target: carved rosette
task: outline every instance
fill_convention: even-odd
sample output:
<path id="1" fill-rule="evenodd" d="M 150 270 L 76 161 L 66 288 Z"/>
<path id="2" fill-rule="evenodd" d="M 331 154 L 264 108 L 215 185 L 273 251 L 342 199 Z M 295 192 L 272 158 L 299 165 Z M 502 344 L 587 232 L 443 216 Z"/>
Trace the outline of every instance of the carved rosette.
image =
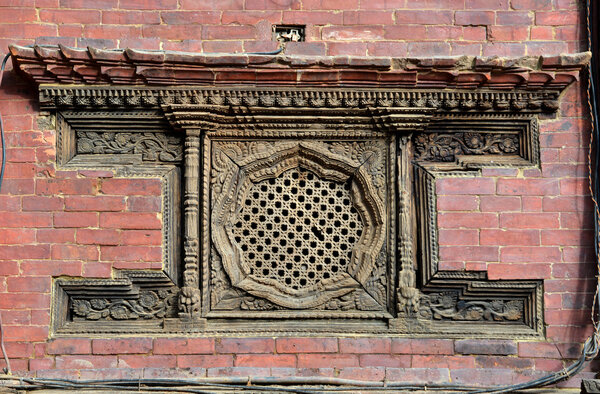
<path id="1" fill-rule="evenodd" d="M 211 228 L 213 246 L 219 254 L 222 266 L 232 286 L 281 308 L 297 310 L 308 309 L 335 309 L 336 302 L 330 302 L 358 291 L 375 306 L 369 309 L 384 309 L 363 289 L 374 286 L 369 284 L 383 248 L 387 232 L 387 225 L 385 199 L 385 177 L 382 173 L 382 166 L 375 164 L 376 156 L 381 161 L 384 156 L 383 147 L 372 146 L 361 149 L 354 143 L 339 143 L 333 145 L 312 141 L 255 142 L 238 143 L 214 143 L 212 160 L 213 174 Z M 240 244 L 242 230 L 235 230 L 235 226 L 244 226 L 242 214 L 245 201 L 248 205 L 261 202 L 252 200 L 252 190 L 266 181 L 275 184 L 275 180 L 288 176 L 293 169 L 292 176 L 308 177 L 318 184 L 325 183 L 342 199 L 345 187 L 354 212 L 360 217 L 360 236 L 350 246 L 350 260 L 339 269 L 311 282 L 293 286 L 274 275 L 262 275 L 256 267 L 248 261 L 248 255 Z M 297 222 L 303 222 L 311 228 L 305 232 L 305 247 L 326 237 L 316 223 L 320 221 L 323 225 L 328 220 L 338 227 L 348 226 L 349 222 L 335 221 L 333 214 L 326 212 L 334 206 L 323 205 L 321 214 L 313 210 L 313 218 L 302 219 L 297 213 L 292 217 L 277 217 L 275 221 L 286 220 L 292 226 Z M 294 267 L 294 256 L 299 269 L 292 273 L 299 277 L 302 269 L 313 272 L 331 269 L 318 264 L 307 257 L 304 261 L 300 255 L 288 256 L 289 262 L 284 260 L 271 263 L 274 271 L 279 271 L 282 277 L 285 266 Z M 327 255 L 337 256 L 339 245 L 328 244 Z M 289 200 L 287 193 L 271 196 L 273 200 Z M 325 258 L 329 264 L 336 264 L 336 259 Z M 306 248 L 302 252 L 307 256 L 313 253 Z M 303 241 L 297 240 L 295 245 L 301 245 Z M 307 182 L 300 179 L 300 186 Z M 253 241 L 264 243 L 265 239 Z M 269 239 L 268 244 L 278 239 Z M 289 238 L 296 236 L 290 232 Z"/>

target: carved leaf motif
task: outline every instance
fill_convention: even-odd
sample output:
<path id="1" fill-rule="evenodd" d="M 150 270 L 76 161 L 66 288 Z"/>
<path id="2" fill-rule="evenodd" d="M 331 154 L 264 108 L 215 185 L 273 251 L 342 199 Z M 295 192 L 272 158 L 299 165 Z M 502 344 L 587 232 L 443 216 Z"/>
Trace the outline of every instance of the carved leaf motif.
<path id="1" fill-rule="evenodd" d="M 414 137 L 415 155 L 416 159 L 430 161 L 454 161 L 456 155 L 513 154 L 519 150 L 519 135 L 511 134 L 481 133 L 468 131 L 470 132 L 444 133 L 423 133 L 419 134 Z"/>
<path id="2" fill-rule="evenodd" d="M 130 153 L 141 154 L 144 161 L 154 161 L 173 162 L 182 160 L 183 152 L 183 147 L 179 138 L 161 133 L 152 133 L 148 132 L 140 133 L 102 132 L 102 133 L 95 132 L 77 131 L 77 153 L 84 154 L 125 154 Z"/>
<path id="3" fill-rule="evenodd" d="M 71 308 L 74 315 L 81 317 L 87 320 L 98 320 L 102 319 L 113 320 L 131 320 L 140 318 L 147 319 L 154 319 L 167 317 L 169 313 L 173 313 L 177 297 L 178 291 L 177 287 L 173 287 L 168 289 L 162 289 L 158 291 L 141 290 L 139 300 L 108 299 L 101 298 L 88 300 L 74 299 Z"/>
<path id="4" fill-rule="evenodd" d="M 417 316 L 422 319 L 426 319 L 458 321 L 521 321 L 523 318 L 523 302 L 515 300 L 508 301 L 500 300 L 484 301 L 460 300 L 458 292 L 444 292 L 442 293 L 433 293 L 422 296 L 421 303 Z"/>

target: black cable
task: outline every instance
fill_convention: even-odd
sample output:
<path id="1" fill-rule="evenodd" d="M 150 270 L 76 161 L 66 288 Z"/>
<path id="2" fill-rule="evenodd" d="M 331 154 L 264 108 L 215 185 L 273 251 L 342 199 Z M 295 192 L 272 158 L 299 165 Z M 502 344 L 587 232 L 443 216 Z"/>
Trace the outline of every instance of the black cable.
<path id="1" fill-rule="evenodd" d="M 2 117 L 0 112 L 0 135 L 1 145 L 2 157 L 0 171 L 0 193 L 1 189 L 4 175 L 6 159 L 6 151 L 5 146 L 4 131 Z M 0 86 L 1 86 L 3 75 L 5 68 L 7 62 L 10 57 L 10 52 L 4 56 L 0 70 Z"/>

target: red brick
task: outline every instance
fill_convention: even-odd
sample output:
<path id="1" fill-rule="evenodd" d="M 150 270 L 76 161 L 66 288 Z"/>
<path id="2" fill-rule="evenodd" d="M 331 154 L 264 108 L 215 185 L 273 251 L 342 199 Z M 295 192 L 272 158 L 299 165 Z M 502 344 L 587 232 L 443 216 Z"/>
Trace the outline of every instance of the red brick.
<path id="1" fill-rule="evenodd" d="M 4 293 L 0 299 L 0 309 L 31 309 L 50 306 L 50 301 L 49 294 L 27 293 Z"/>
<path id="2" fill-rule="evenodd" d="M 298 367 L 303 368 L 311 368 L 332 367 L 336 368 L 351 367 L 359 367 L 358 357 L 357 355 L 349 354 L 304 354 L 298 354 Z"/>
<path id="3" fill-rule="evenodd" d="M 438 226 L 441 228 L 498 228 L 498 217 L 496 214 L 488 213 L 465 213 L 445 212 L 438 214 Z"/>
<path id="4" fill-rule="evenodd" d="M 29 275 L 38 275 L 59 276 L 63 275 L 72 276 L 81 276 L 82 268 L 82 263 L 77 261 L 67 261 L 39 260 L 37 261 L 25 261 L 21 263 L 21 268 L 23 273 Z"/>
<path id="5" fill-rule="evenodd" d="M 345 41 L 361 41 L 382 39 L 384 36 L 384 28 L 381 26 L 335 26 L 333 27 L 324 27 L 322 30 L 322 37 L 324 40 Z M 386 31 L 386 38 L 387 36 L 387 29 Z"/>
<path id="6" fill-rule="evenodd" d="M 125 200 L 123 197 L 109 196 L 92 196 L 88 197 L 84 196 L 67 196 L 65 199 L 65 209 L 68 211 L 121 211 L 125 209 Z"/>
<path id="7" fill-rule="evenodd" d="M 66 229 L 68 228 L 57 229 L 51 228 L 53 229 L 36 229 L 36 238 L 37 242 L 44 243 L 70 243 L 74 242 L 75 238 L 75 229 Z"/>
<path id="8" fill-rule="evenodd" d="M 328 51 L 326 55 L 333 56 L 365 56 L 367 52 L 367 43 L 363 42 L 327 42 Z"/>
<path id="9" fill-rule="evenodd" d="M 456 246 L 457 245 L 479 245 L 479 232 L 476 230 L 464 230 L 444 229 L 440 229 L 438 233 L 438 241 L 440 245 Z"/>
<path id="10" fill-rule="evenodd" d="M 25 194 L 33 194 L 35 188 L 34 179 L 4 179 L 2 186 L 2 192 L 6 194 L 18 195 Z"/>
<path id="11" fill-rule="evenodd" d="M 47 213 L 21 213 L 5 212 L 0 215 L 0 227 L 9 228 L 32 227 L 38 228 L 39 227 L 51 227 L 52 219 L 51 214 Z"/>
<path id="12" fill-rule="evenodd" d="M 389 11 L 343 11 L 343 25 L 350 25 L 363 24 L 370 25 L 388 25 L 394 23 L 393 16 L 393 12 Z"/>
<path id="13" fill-rule="evenodd" d="M 561 260 L 561 252 L 558 247 L 536 246 L 509 246 L 501 248 L 500 259 L 503 262 L 557 262 Z"/>
<path id="14" fill-rule="evenodd" d="M 396 24 L 425 25 L 451 25 L 453 22 L 453 11 L 411 10 L 397 10 L 395 16 Z"/>
<path id="15" fill-rule="evenodd" d="M 555 195 L 559 193 L 559 184 L 557 180 L 553 179 L 499 179 L 497 187 L 499 194 L 518 195 Z"/>
<path id="16" fill-rule="evenodd" d="M 22 200 L 23 211 L 55 211 L 62 210 L 64 205 L 63 198 L 57 197 L 28 196 L 24 196 Z"/>
<path id="17" fill-rule="evenodd" d="M 12 358 L 28 358 L 32 357 L 33 351 L 33 346 L 31 343 L 23 342 L 5 342 L 6 353 Z"/>
<path id="18" fill-rule="evenodd" d="M 494 41 L 524 41 L 528 39 L 529 35 L 529 28 L 525 26 L 490 26 L 488 30 L 488 36 L 489 40 Z"/>
<path id="19" fill-rule="evenodd" d="M 127 25 L 123 26 L 119 25 L 104 25 L 90 25 L 84 26 L 83 33 L 86 36 L 93 37 L 96 39 L 110 39 L 116 37 L 137 37 L 141 36 L 141 27 L 137 26 Z"/>
<path id="20" fill-rule="evenodd" d="M 154 354 L 210 354 L 214 352 L 215 348 L 215 340 L 211 338 L 157 338 L 154 341 Z"/>
<path id="21" fill-rule="evenodd" d="M 49 257 L 50 251 L 49 245 L 5 245 L 0 248 L 0 260 L 13 260 L 36 259 L 45 259 Z"/>
<path id="22" fill-rule="evenodd" d="M 437 199 L 437 205 L 438 211 L 471 211 L 478 210 L 479 206 L 479 201 L 476 196 L 466 195 L 442 195 L 438 194 Z"/>
<path id="23" fill-rule="evenodd" d="M 52 259 L 61 260 L 59 259 L 70 260 L 76 260 L 93 261 L 98 260 L 98 252 L 97 247 L 93 246 L 65 245 L 61 244 L 51 245 L 51 253 Z"/>
<path id="24" fill-rule="evenodd" d="M 161 229 L 161 223 L 156 214 L 149 213 L 111 212 L 107 212 L 105 213 L 100 213 L 100 227 L 127 229 L 138 229 L 142 230 L 151 229 Z"/>
<path id="25" fill-rule="evenodd" d="M 448 9 L 452 10 L 464 8 L 464 0 L 412 0 L 406 3 L 405 7 L 415 9 Z"/>
<path id="26" fill-rule="evenodd" d="M 236 354 L 234 365 L 244 367 L 296 367 L 296 355 L 288 354 Z"/>
<path id="27" fill-rule="evenodd" d="M 412 382 L 418 384 L 428 384 L 430 385 L 435 383 L 440 384 L 444 383 L 447 384 L 449 379 L 449 370 L 446 368 L 434 368 L 430 367 L 428 368 L 388 368 L 386 372 L 386 380 L 396 382 Z"/>
<path id="28" fill-rule="evenodd" d="M 91 340 L 87 338 L 58 338 L 48 343 L 47 350 L 47 354 L 53 355 L 70 354 L 91 354 Z"/>
<path id="29" fill-rule="evenodd" d="M 457 340 L 455 343 L 455 352 L 461 354 L 473 354 L 496 355 L 517 355 L 517 345 L 514 341 L 506 340 L 486 340 L 468 339 L 466 340 Z"/>
<path id="30" fill-rule="evenodd" d="M 120 242 L 120 236 L 119 232 L 115 230 L 95 229 L 77 229 L 77 241 L 79 244 L 98 245 L 118 245 Z"/>
<path id="31" fill-rule="evenodd" d="M 230 355 L 178 355 L 177 358 L 177 367 L 182 368 L 187 368 L 201 366 L 204 368 L 212 368 L 233 367 L 233 357 Z"/>
<path id="32" fill-rule="evenodd" d="M 56 369 L 82 369 L 113 368 L 117 367 L 117 360 L 116 356 L 105 356 L 83 355 L 66 355 L 64 356 L 56 356 Z"/>
<path id="33" fill-rule="evenodd" d="M 500 227 L 505 228 L 524 228 L 534 229 L 555 228 L 559 228 L 559 215 L 556 213 L 500 213 Z"/>
<path id="34" fill-rule="evenodd" d="M 563 229 L 559 230 L 542 230 L 541 233 L 542 245 L 576 246 L 589 246 L 593 245 L 593 234 L 588 232 L 583 232 L 580 230 L 566 230 Z"/>
<path id="35" fill-rule="evenodd" d="M 217 342 L 216 349 L 217 353 L 231 353 L 235 354 L 252 353 L 274 353 L 275 349 L 275 340 L 268 338 L 222 338 Z"/>
<path id="36" fill-rule="evenodd" d="M 203 26 L 202 33 L 202 38 L 206 40 L 221 39 L 256 39 L 256 28 L 253 26 L 237 26 L 233 25 L 227 26 Z"/>
<path id="37" fill-rule="evenodd" d="M 548 10 L 552 9 L 552 0 L 511 0 L 511 7 L 516 10 L 522 9 L 527 11 L 532 10 Z"/>
<path id="38" fill-rule="evenodd" d="M 276 341 L 276 349 L 278 353 L 329 353 L 338 351 L 338 341 L 334 338 L 278 338 Z"/>
<path id="39" fill-rule="evenodd" d="M 531 40 L 544 40 L 548 41 L 553 39 L 553 32 L 552 27 L 544 26 L 531 26 L 530 29 L 530 36 Z"/>
<path id="40" fill-rule="evenodd" d="M 57 9 L 44 9 L 39 11 L 39 17 L 42 22 L 65 23 L 77 23 L 86 24 L 101 23 L 101 12 L 94 10 L 79 10 Z"/>
<path id="41" fill-rule="evenodd" d="M 482 50 L 483 56 L 504 56 L 509 57 L 524 56 L 526 52 L 526 48 L 525 44 L 521 43 L 504 43 L 491 42 L 483 44 Z"/>
<path id="42" fill-rule="evenodd" d="M 7 162 L 5 165 L 5 173 L 4 177 L 7 179 L 16 178 L 30 178 L 34 177 L 37 173 L 38 168 L 35 164 L 27 163 L 15 163 Z"/>
<path id="43" fill-rule="evenodd" d="M 497 229 L 482 229 L 480 232 L 480 244 L 485 245 L 514 246 L 518 245 L 527 246 L 536 246 L 540 244 L 540 233 L 538 229 L 517 230 L 513 229 L 509 230 Z"/>
<path id="44" fill-rule="evenodd" d="M 464 40 L 473 41 L 485 41 L 487 38 L 487 32 L 486 27 L 474 26 L 475 27 L 467 26 L 463 28 L 463 36 Z"/>
<path id="45" fill-rule="evenodd" d="M 359 354 L 359 363 L 361 367 L 383 367 L 402 368 L 406 368 L 411 366 L 411 355 L 398 355 L 376 354 Z"/>
<path id="46" fill-rule="evenodd" d="M 517 211 L 521 210 L 521 200 L 519 197 L 507 196 L 480 196 L 480 208 L 482 212 L 496 212 Z"/>
<path id="47" fill-rule="evenodd" d="M 4 332 L 4 337 L 5 341 L 26 341 L 30 342 L 41 341 L 47 340 L 48 336 L 48 327 L 34 326 L 6 326 L 3 328 Z M 12 305 L 11 308 L 15 308 Z"/>
<path id="48" fill-rule="evenodd" d="M 143 24 L 147 25 L 152 24 L 160 24 L 161 20 L 158 12 L 130 11 L 102 11 L 102 23 L 112 25 L 126 25 L 130 24 L 139 25 Z"/>
<path id="49" fill-rule="evenodd" d="M 495 194 L 496 188 L 494 180 L 490 178 L 452 178 L 446 177 L 444 178 L 439 178 L 436 183 L 436 192 L 443 195 L 448 194 L 462 195 L 477 194 Z"/>
<path id="50" fill-rule="evenodd" d="M 98 214 L 91 212 L 55 212 L 54 215 L 54 227 L 65 227 L 69 228 L 80 227 L 97 227 L 98 223 Z"/>
<path id="51" fill-rule="evenodd" d="M 21 202 L 21 198 L 16 196 L 12 196 L 0 195 L 0 212 L 12 211 L 16 211 L 20 210 Z"/>
<path id="52" fill-rule="evenodd" d="M 19 273 L 19 264 L 15 261 L 10 261 L 4 260 L 0 266 L 0 276 L 18 275 Z"/>
<path id="53" fill-rule="evenodd" d="M 20 276 L 22 277 L 10 277 L 6 278 L 7 289 L 9 292 L 13 292 L 18 293 L 18 292 L 31 293 L 50 293 L 51 279 L 52 278 L 48 277 Z"/>
<path id="54" fill-rule="evenodd" d="M 303 0 L 302 5 L 303 9 L 310 10 L 354 10 L 358 9 L 359 4 L 359 0 Z"/>
<path id="55" fill-rule="evenodd" d="M 161 185 L 159 180 L 155 179 L 127 179 L 113 178 L 103 180 L 101 187 L 101 191 L 106 194 L 113 195 L 160 195 L 161 191 Z"/>
<path id="56" fill-rule="evenodd" d="M 96 180 L 88 179 L 38 179 L 36 182 L 36 194 L 47 195 L 55 195 L 59 194 L 74 195 L 87 195 L 96 193 L 97 182 Z"/>
<path id="57" fill-rule="evenodd" d="M 301 0 L 245 0 L 245 9 L 250 10 L 268 10 L 279 9 L 283 10 L 292 9 L 301 9 Z"/>
<path id="58" fill-rule="evenodd" d="M 220 24 L 221 20 L 221 13 L 216 11 L 169 11 L 165 11 L 160 13 L 163 22 L 168 25 L 188 25 L 199 24 L 203 25 L 208 24 Z M 223 24 L 230 23 L 230 22 L 223 21 Z"/>
<path id="59" fill-rule="evenodd" d="M 5 24 L 32 22 L 36 21 L 37 17 L 35 8 L 12 8 L 2 7 L 2 13 L 0 13 L 0 23 Z M 5 5 L 11 3 L 4 3 Z"/>
<path id="60" fill-rule="evenodd" d="M 100 260 L 107 261 L 126 261 L 130 262 L 137 261 L 145 261 L 143 262 L 154 261 L 158 262 L 162 260 L 162 248 L 158 247 L 140 246 L 100 246 L 101 256 Z"/>
<path id="61" fill-rule="evenodd" d="M 17 229 L 0 229 L 0 244 L 24 244 L 33 243 L 35 240 L 35 229 L 30 229 L 19 228 Z"/>
<path id="62" fill-rule="evenodd" d="M 502 25 L 515 26 L 515 28 L 520 29 L 525 28 L 533 23 L 533 19 L 532 15 L 528 12 L 516 11 L 497 11 L 496 14 L 496 25 Z M 526 41 L 526 38 L 522 39 Z"/>
<path id="63" fill-rule="evenodd" d="M 339 349 L 340 353 L 390 353 L 391 345 L 390 339 L 384 338 L 339 338 Z"/>
<path id="64" fill-rule="evenodd" d="M 428 39 L 427 30 L 424 26 L 406 25 L 402 25 L 398 26 L 385 26 L 385 39 L 390 40 L 400 40 L 419 39 L 423 40 Z"/>
<path id="65" fill-rule="evenodd" d="M 220 23 L 225 24 L 253 25 L 265 20 L 271 23 L 281 23 L 282 17 L 282 11 L 223 11 Z M 318 23 L 313 20 L 310 21 L 313 23 Z M 295 22 L 284 22 L 287 23 L 297 23 Z M 215 23 L 219 24 L 219 20 Z"/>
<path id="66" fill-rule="evenodd" d="M 450 355 L 454 353 L 454 346 L 453 341 L 449 340 L 429 339 L 416 339 L 394 338 L 392 341 L 392 353 L 397 354 L 445 354 Z"/>
<path id="67" fill-rule="evenodd" d="M 432 53 L 436 53 L 440 56 L 450 56 L 450 44 L 443 42 L 410 42 L 408 45 L 408 52 L 410 56 L 415 56 L 424 57 L 428 56 Z"/>
<path id="68" fill-rule="evenodd" d="M 152 338 L 128 338 L 126 339 L 94 339 L 92 342 L 92 354 L 125 354 L 148 353 L 152 350 Z"/>
<path id="69" fill-rule="evenodd" d="M 163 235 L 161 231 L 155 230 L 126 230 L 121 232 L 121 245 L 133 245 L 156 246 L 162 246 Z"/>
<path id="70" fill-rule="evenodd" d="M 490 25 L 494 24 L 494 12 L 488 11 L 455 11 L 455 21 L 456 25 L 472 26 L 481 25 Z"/>
<path id="71" fill-rule="evenodd" d="M 518 344 L 518 353 L 519 357 L 538 358 L 554 358 L 561 359 L 563 356 L 559 353 L 558 348 L 554 344 L 545 342 L 522 342 Z"/>
<path id="72" fill-rule="evenodd" d="M 151 10 L 158 9 L 177 9 L 177 0 L 119 0 L 119 8 L 126 9 Z"/>
<path id="73" fill-rule="evenodd" d="M 578 25 L 580 22 L 578 12 L 574 11 L 541 11 L 535 13 L 535 25 L 549 25 L 553 26 L 566 25 Z"/>
<path id="74" fill-rule="evenodd" d="M 550 265 L 547 263 L 527 263 L 524 265 L 522 261 L 518 263 L 511 264 L 497 263 L 489 264 L 487 272 L 489 280 L 508 279 L 542 279 L 550 277 Z"/>
<path id="75" fill-rule="evenodd" d="M 455 356 L 423 355 L 414 355 L 412 358 L 412 368 L 427 368 L 433 366 L 441 368 L 457 369 L 470 368 L 475 368 L 475 362 L 473 357 L 459 356 Z"/>
<path id="76" fill-rule="evenodd" d="M 497 10 L 508 9 L 508 5 L 509 1 L 507 0 L 466 0 L 465 5 L 465 9 L 472 10 L 478 9 L 491 10 Z"/>
<path id="77" fill-rule="evenodd" d="M 146 355 L 123 355 L 119 354 L 118 367 L 121 368 L 134 368 L 139 369 L 144 368 L 176 368 L 177 360 L 176 356 L 160 355 L 159 356 L 155 355 L 150 356 Z"/>
<path id="78" fill-rule="evenodd" d="M 494 246 L 439 246 L 439 255 L 441 260 L 448 261 L 467 261 L 471 262 L 474 261 L 491 262 L 498 261 L 498 247 Z"/>

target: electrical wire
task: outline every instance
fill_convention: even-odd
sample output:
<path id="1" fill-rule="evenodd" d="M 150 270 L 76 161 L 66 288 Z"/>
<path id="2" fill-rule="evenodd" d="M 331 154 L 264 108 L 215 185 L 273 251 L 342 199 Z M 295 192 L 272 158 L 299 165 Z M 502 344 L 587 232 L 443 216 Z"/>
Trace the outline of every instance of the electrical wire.
<path id="1" fill-rule="evenodd" d="M 6 159 L 6 153 L 4 131 L 3 122 L 1 112 L 0 115 L 0 138 L 1 152 L 2 156 L 0 168 L 0 193 L 1 191 L 4 175 Z M 0 314 L 0 349 L 2 352 L 4 360 L 6 365 L 5 369 L 5 373 L 9 375 L 12 374 L 9 358 L 5 348 L 4 339 L 4 330 L 2 324 L 1 311 Z M 7 54 L 4 58 L 0 67 L 0 87 L 3 79 L 3 75 L 5 68 L 6 64 L 11 54 Z"/>

